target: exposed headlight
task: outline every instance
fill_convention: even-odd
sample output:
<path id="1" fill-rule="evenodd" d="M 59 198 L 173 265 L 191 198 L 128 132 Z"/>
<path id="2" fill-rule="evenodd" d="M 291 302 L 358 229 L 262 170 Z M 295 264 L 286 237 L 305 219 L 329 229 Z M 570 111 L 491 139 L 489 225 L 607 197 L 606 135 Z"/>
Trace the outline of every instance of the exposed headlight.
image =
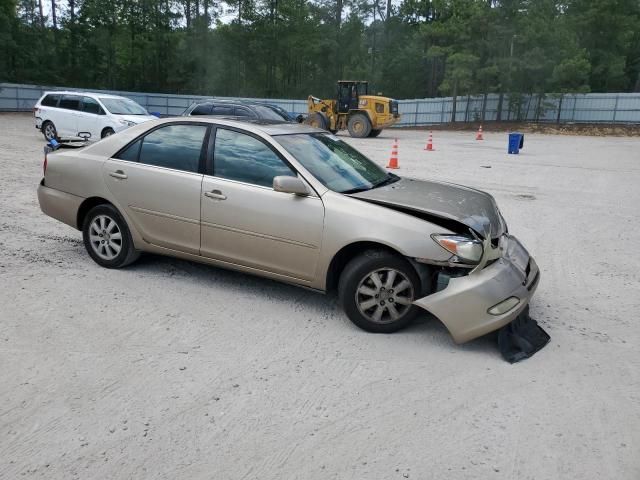
<path id="1" fill-rule="evenodd" d="M 478 240 L 459 235 L 434 235 L 432 237 L 434 241 L 451 253 L 457 258 L 451 260 L 455 262 L 476 264 L 481 260 L 483 253 L 483 248 L 482 243 Z"/>
<path id="2" fill-rule="evenodd" d="M 128 127 L 131 127 L 137 124 L 134 122 L 123 119 L 118 119 L 118 122 L 122 125 L 124 125 Z"/>

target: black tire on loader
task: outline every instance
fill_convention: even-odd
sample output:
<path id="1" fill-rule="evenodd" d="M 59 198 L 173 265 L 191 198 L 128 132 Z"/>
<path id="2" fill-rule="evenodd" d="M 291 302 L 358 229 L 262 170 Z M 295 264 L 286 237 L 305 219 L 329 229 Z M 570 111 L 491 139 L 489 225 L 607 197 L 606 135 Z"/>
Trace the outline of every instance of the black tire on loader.
<path id="1" fill-rule="evenodd" d="M 313 112 L 305 119 L 304 123 L 313 127 L 322 129 L 326 130 L 328 126 L 328 121 L 327 116 L 319 112 Z"/>
<path id="2" fill-rule="evenodd" d="M 357 113 L 350 116 L 347 127 L 349 132 L 352 137 L 359 138 L 364 138 L 368 137 L 370 133 L 372 128 L 371 123 L 369 119 L 365 114 L 361 113 Z"/>

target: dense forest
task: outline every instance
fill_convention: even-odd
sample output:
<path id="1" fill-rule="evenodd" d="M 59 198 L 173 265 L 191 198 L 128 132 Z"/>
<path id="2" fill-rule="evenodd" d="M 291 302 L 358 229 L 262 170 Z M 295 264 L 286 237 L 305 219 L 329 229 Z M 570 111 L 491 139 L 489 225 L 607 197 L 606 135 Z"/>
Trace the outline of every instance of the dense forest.
<path id="1" fill-rule="evenodd" d="M 281 98 L 305 98 L 308 94 L 333 95 L 337 78 L 368 79 L 375 90 L 400 99 L 488 93 L 599 92 L 640 91 L 640 0 L 226 0 L 4 0 L 0 0 L 0 81 L 122 90 Z"/>

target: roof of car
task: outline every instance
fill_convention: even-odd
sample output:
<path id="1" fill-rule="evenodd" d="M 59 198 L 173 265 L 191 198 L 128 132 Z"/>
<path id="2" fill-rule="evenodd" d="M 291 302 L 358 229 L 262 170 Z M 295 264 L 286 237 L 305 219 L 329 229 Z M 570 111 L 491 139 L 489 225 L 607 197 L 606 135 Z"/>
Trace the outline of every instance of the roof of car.
<path id="1" fill-rule="evenodd" d="M 229 126 L 233 126 L 250 130 L 255 129 L 270 135 L 280 135 L 306 133 L 326 133 L 326 131 L 305 124 L 289 122 L 283 120 L 282 122 L 269 120 L 246 119 L 246 117 L 218 116 L 207 116 L 185 117 L 170 117 L 161 119 L 160 122 L 164 123 L 168 123 L 176 121 L 183 122 L 192 122 L 196 123 L 200 122 L 215 123 Z"/>
<path id="2" fill-rule="evenodd" d="M 230 99 L 204 98 L 206 99 L 195 100 L 191 105 L 197 104 L 208 103 L 232 104 L 236 104 L 246 106 L 271 106 L 271 104 L 254 100 L 236 99 L 238 100 Z"/>
<path id="3" fill-rule="evenodd" d="M 136 125 L 88 146 L 86 151 L 91 151 L 92 154 L 110 156 L 130 142 L 159 125 L 175 123 L 181 124 L 188 123 L 200 124 L 205 123 L 210 123 L 222 126 L 235 127 L 250 132 L 272 136 L 296 134 L 327 133 L 326 131 L 303 124 L 287 122 L 281 122 L 258 120 L 247 120 L 221 116 L 217 117 L 200 116 L 192 117 L 177 116 L 158 119 Z"/>
<path id="4" fill-rule="evenodd" d="M 91 92 L 87 91 L 79 91 L 57 90 L 51 91 L 45 91 L 43 95 L 56 94 L 70 95 L 87 96 L 94 96 L 102 98 L 112 98 L 117 99 L 128 98 L 126 97 L 111 94 Z"/>

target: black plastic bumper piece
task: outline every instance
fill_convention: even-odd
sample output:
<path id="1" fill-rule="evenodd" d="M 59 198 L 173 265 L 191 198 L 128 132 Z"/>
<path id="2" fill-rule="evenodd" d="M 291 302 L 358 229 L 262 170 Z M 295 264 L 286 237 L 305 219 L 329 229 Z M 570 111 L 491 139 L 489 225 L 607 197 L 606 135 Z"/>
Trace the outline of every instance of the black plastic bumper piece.
<path id="1" fill-rule="evenodd" d="M 498 332 L 498 347 L 504 359 L 511 363 L 515 363 L 530 357 L 543 348 L 550 340 L 550 336 L 540 327 L 536 321 L 529 316 L 529 305 L 512 322 L 501 328 Z"/>

